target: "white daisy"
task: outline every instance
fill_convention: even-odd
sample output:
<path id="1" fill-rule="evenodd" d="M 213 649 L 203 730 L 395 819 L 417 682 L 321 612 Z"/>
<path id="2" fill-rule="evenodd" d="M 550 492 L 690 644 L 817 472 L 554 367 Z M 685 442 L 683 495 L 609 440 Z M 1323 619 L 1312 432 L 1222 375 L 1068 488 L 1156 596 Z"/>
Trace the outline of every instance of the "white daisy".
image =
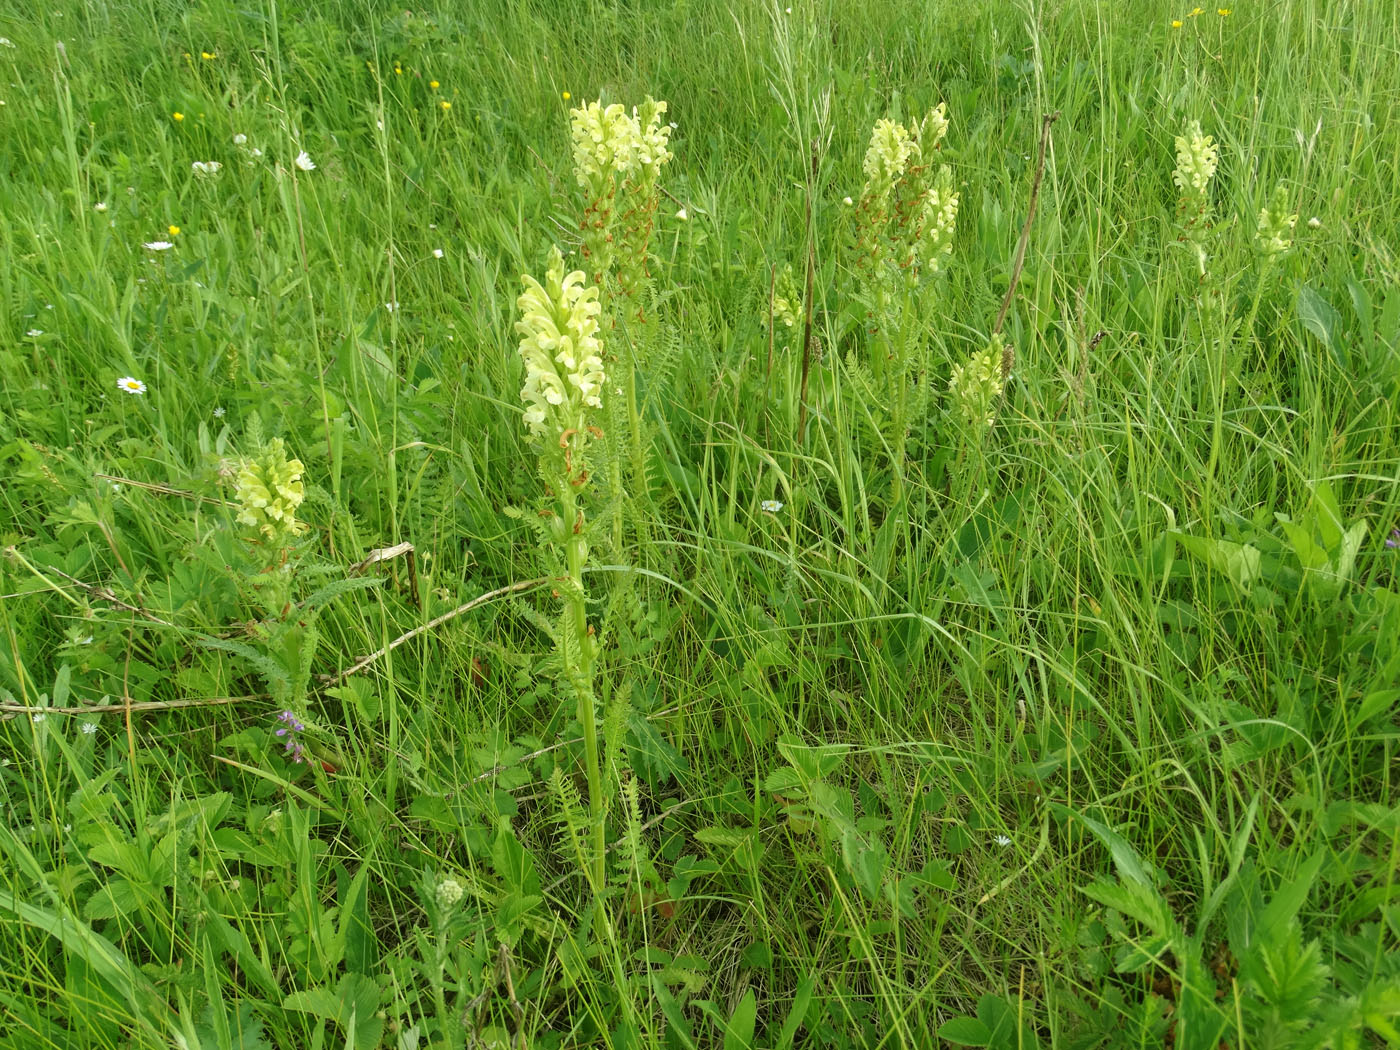
<path id="1" fill-rule="evenodd" d="M 31 338 L 37 338 L 43 335 L 43 331 L 36 328 L 27 331 L 26 335 Z"/>
<path id="2" fill-rule="evenodd" d="M 191 164 L 193 174 L 204 177 L 215 175 L 220 171 L 222 166 L 220 162 L 214 161 L 196 161 Z"/>
<path id="3" fill-rule="evenodd" d="M 438 248 L 433 250 L 432 254 L 434 258 L 438 259 L 442 259 L 445 253 L 442 249 Z"/>
<path id="4" fill-rule="evenodd" d="M 94 210 L 99 213 L 106 212 L 108 208 L 108 204 L 104 201 L 99 201 L 94 204 Z"/>
<path id="5" fill-rule="evenodd" d="M 225 415 L 225 410 L 223 406 L 219 406 L 214 409 L 213 413 L 214 419 L 223 418 Z"/>
<path id="6" fill-rule="evenodd" d="M 144 395 L 147 389 L 146 384 L 142 381 L 133 377 L 128 376 L 117 379 L 117 385 L 119 389 L 130 394 L 140 395 Z"/>
<path id="7" fill-rule="evenodd" d="M 297 156 L 294 162 L 297 168 L 308 173 L 317 167 L 307 152 L 303 150 Z"/>
<path id="8" fill-rule="evenodd" d="M 143 242 L 143 247 L 150 251 L 159 252 L 168 250 L 174 246 L 173 242 L 157 240 L 150 242 Z"/>
<path id="9" fill-rule="evenodd" d="M 247 140 L 247 134 L 239 133 L 233 136 L 233 143 L 237 146 L 242 146 L 246 144 Z"/>
<path id="10" fill-rule="evenodd" d="M 1312 216 L 1307 223 L 1308 227 L 1312 229 L 1317 229 L 1322 226 L 1322 222 L 1318 216 Z"/>
<path id="11" fill-rule="evenodd" d="M 46 715 L 42 713 L 33 713 L 31 716 L 32 723 L 39 724 L 45 721 Z"/>
<path id="12" fill-rule="evenodd" d="M 783 509 L 784 503 L 779 500 L 762 500 L 759 507 L 763 512 L 776 514 Z"/>
<path id="13" fill-rule="evenodd" d="M 1003 834 L 998 834 L 994 837 L 994 841 L 998 846 L 1005 847 L 1010 845 L 1012 841 L 1011 839 Z"/>
<path id="14" fill-rule="evenodd" d="M 85 735 L 92 735 L 96 733 L 98 728 L 96 723 L 91 721 L 84 721 L 81 726 L 81 732 Z"/>

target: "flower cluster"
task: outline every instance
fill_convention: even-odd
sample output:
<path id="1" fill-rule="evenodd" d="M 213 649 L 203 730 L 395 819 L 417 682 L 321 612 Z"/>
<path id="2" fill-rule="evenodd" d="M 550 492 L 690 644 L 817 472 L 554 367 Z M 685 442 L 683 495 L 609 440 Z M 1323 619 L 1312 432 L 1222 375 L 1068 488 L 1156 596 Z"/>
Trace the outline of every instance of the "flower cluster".
<path id="1" fill-rule="evenodd" d="M 240 465 L 236 480 L 237 522 L 256 528 L 269 539 L 290 538 L 306 531 L 307 525 L 296 520 L 296 512 L 304 497 L 304 489 L 301 479 L 304 469 L 301 461 L 288 457 L 281 438 L 269 442 L 255 458 L 245 459 Z"/>
<path id="2" fill-rule="evenodd" d="M 300 734 L 305 730 L 305 726 L 290 709 L 284 709 L 277 717 L 277 721 L 282 724 L 275 731 L 276 736 L 283 739 L 285 746 L 284 754 L 291 756 L 293 762 L 298 764 L 304 761 L 305 749 L 300 739 Z"/>
<path id="3" fill-rule="evenodd" d="M 434 898 L 438 908 L 444 911 L 449 911 L 461 900 L 464 894 L 464 889 L 455 879 L 445 878 L 434 888 Z"/>
<path id="4" fill-rule="evenodd" d="M 1186 134 L 1175 138 L 1177 166 L 1172 179 L 1181 192 L 1183 204 L 1188 201 L 1205 205 L 1210 183 L 1218 166 L 1218 150 L 1211 135 L 1204 135 L 1199 121 L 1193 120 L 1188 126 Z"/>
<path id="5" fill-rule="evenodd" d="M 601 407 L 601 393 L 605 382 L 598 319 L 601 310 L 596 286 L 584 287 L 585 275 L 581 270 L 565 274 L 562 255 L 557 247 L 552 248 L 544 286 L 527 274 L 522 277 L 524 291 L 516 301 L 523 317 L 514 327 L 522 337 L 519 349 L 527 374 L 521 396 L 527 407 L 523 418 L 534 437 L 548 440 L 571 432 L 581 436 L 587 432 L 587 409 Z"/>
<path id="6" fill-rule="evenodd" d="M 790 329 L 795 327 L 800 317 L 802 306 L 802 296 L 797 287 L 790 263 L 776 276 L 771 302 L 771 311 L 774 327 L 781 325 Z"/>
<path id="7" fill-rule="evenodd" d="M 867 179 L 864 196 L 871 199 L 887 200 L 895 185 L 903 175 L 910 157 L 917 146 L 908 129 L 898 123 L 888 119 L 880 119 L 875 124 L 862 168 Z"/>
<path id="8" fill-rule="evenodd" d="M 990 427 L 994 423 L 996 402 L 1003 392 L 1009 357 L 1006 346 L 1000 334 L 995 334 L 986 349 L 975 354 L 965 363 L 954 368 L 949 385 L 956 409 L 970 428 Z"/>
<path id="9" fill-rule="evenodd" d="M 601 284 L 611 269 L 613 257 L 613 218 L 619 186 L 623 193 L 623 272 L 619 279 L 627 291 L 634 291 L 645 275 L 645 251 L 656 209 L 658 171 L 673 156 L 668 147 L 672 126 L 661 122 L 668 104 L 648 99 L 629 114 L 621 104 L 602 105 L 598 100 L 570 111 L 575 176 L 586 197 L 582 225 L 585 256 L 589 261 L 595 283 Z"/>
<path id="10" fill-rule="evenodd" d="M 919 222 L 920 232 L 919 251 L 921 264 L 930 273 L 938 272 L 943 260 L 951 255 L 960 196 L 954 191 L 951 169 L 944 164 L 940 169 L 924 200 L 923 210 Z"/>
<path id="11" fill-rule="evenodd" d="M 938 272 L 951 252 L 959 201 L 948 165 L 932 166 L 949 126 L 946 103 L 939 103 L 919 121 L 906 126 L 884 118 L 875 124 L 863 164 L 866 180 L 856 212 L 856 268 L 876 313 L 884 313 L 892 303 L 894 287 L 901 273 L 906 284 L 916 286 L 921 277 Z"/>
<path id="12" fill-rule="evenodd" d="M 1289 199 L 1286 187 L 1281 182 L 1275 188 L 1268 202 L 1259 214 L 1256 236 L 1256 246 L 1259 252 L 1267 256 L 1274 256 L 1287 251 L 1292 246 L 1292 234 L 1299 218 L 1298 214 L 1289 212 Z"/>

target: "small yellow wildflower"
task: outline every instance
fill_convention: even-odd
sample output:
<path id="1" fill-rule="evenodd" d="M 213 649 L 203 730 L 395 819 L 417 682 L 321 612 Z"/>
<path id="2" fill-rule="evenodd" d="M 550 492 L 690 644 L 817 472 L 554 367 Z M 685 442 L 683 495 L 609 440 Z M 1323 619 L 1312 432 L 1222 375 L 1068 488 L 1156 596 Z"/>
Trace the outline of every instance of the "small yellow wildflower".
<path id="1" fill-rule="evenodd" d="M 201 58 L 207 61 L 215 59 L 218 54 L 205 51 L 201 51 Z"/>
<path id="2" fill-rule="evenodd" d="M 1226 17 L 1232 14 L 1232 9 L 1226 8 L 1217 8 L 1217 14 L 1222 17 Z"/>
<path id="3" fill-rule="evenodd" d="M 395 65 L 394 71 L 396 75 L 402 75 L 403 70 L 400 65 Z"/>
<path id="4" fill-rule="evenodd" d="M 562 99 L 565 101 L 569 101 L 572 97 L 570 91 L 562 91 Z"/>
<path id="5" fill-rule="evenodd" d="M 168 226 L 168 231 L 171 236 L 175 236 L 180 234 L 181 228 L 176 225 L 172 224 Z"/>
<path id="6" fill-rule="evenodd" d="M 430 90 L 437 91 L 440 85 L 438 80 L 431 80 L 429 83 Z"/>
<path id="7" fill-rule="evenodd" d="M 1176 29 L 1181 28 L 1183 24 L 1182 20 L 1174 20 L 1170 23 L 1172 28 Z"/>
<path id="8" fill-rule="evenodd" d="M 451 109 L 451 105 L 450 101 L 443 100 L 439 103 L 441 108 L 445 112 Z"/>
<path id="9" fill-rule="evenodd" d="M 1188 17 L 1194 18 L 1204 13 L 1204 9 L 1199 7 L 1195 7 L 1190 13 L 1189 11 Z"/>
<path id="10" fill-rule="evenodd" d="M 176 122 L 180 122 L 184 120 L 184 113 L 176 111 L 171 115 Z"/>

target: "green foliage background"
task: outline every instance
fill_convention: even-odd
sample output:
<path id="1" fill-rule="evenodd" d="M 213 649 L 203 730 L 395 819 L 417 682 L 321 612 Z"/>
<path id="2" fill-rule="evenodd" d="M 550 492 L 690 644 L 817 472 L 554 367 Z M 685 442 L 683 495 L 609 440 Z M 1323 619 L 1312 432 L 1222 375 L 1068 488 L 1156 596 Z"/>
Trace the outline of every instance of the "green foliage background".
<path id="1" fill-rule="evenodd" d="M 1400 618 L 1391 530 L 1400 525 L 1399 8 L 1386 0 L 1239 2 L 1227 14 L 1149 3 L 665 3 L 190 3 L 53 0 L 6 17 L 0 62 L 0 635 L 0 1036 L 7 1047 L 571 1046 L 678 1047 L 1164 1046 L 1348 1046 L 1400 1041 L 1400 813 L 1395 794 Z M 591 896 L 578 861 L 579 730 L 547 673 L 530 593 L 488 602 L 418 634 L 349 678 L 339 671 L 462 604 L 541 573 L 534 533 L 506 510 L 539 500 L 520 415 L 513 300 L 553 244 L 577 245 L 567 109 L 595 97 L 628 103 L 665 98 L 677 127 L 653 252 L 665 352 L 642 379 L 648 483 L 629 495 L 627 541 L 589 576 L 607 638 L 596 683 L 611 733 L 611 941 L 588 937 Z M 919 391 L 895 500 L 888 423 L 840 248 L 870 126 L 883 115 L 911 120 L 945 100 L 953 123 L 943 151 L 963 198 L 953 256 L 920 332 Z M 274 435 L 307 465 L 291 630 L 265 645 L 267 557 L 237 538 L 230 466 Z M 971 444 L 944 423 L 950 369 L 984 344 L 1009 283 L 1043 115 L 1057 110 L 1038 213 L 1006 333 L 1017 361 L 993 431 Z M 1174 226 L 1173 139 L 1194 118 L 1221 144 L 1207 282 Z M 811 201 L 818 350 L 799 435 L 800 338 L 766 333 L 771 273 L 804 268 Z M 1251 247 L 1257 213 L 1280 180 L 1301 217 L 1292 251 L 1267 267 Z M 285 761 L 270 694 L 305 683 L 311 765 Z M 402 558 L 351 576 L 368 551 L 407 541 L 417 550 L 413 577 Z M 448 908 L 436 890 L 449 877 L 466 892 Z"/>

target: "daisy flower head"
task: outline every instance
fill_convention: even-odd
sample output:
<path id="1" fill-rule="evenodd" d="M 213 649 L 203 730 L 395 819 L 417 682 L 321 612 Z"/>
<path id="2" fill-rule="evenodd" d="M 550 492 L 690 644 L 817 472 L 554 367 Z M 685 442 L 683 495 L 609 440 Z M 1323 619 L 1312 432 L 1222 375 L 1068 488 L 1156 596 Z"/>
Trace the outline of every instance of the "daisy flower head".
<path id="1" fill-rule="evenodd" d="M 32 338 L 38 338 L 44 334 L 42 329 L 32 328 L 26 332 L 27 337 Z"/>
<path id="2" fill-rule="evenodd" d="M 198 176 L 205 177 L 215 175 L 220 171 L 222 166 L 220 162 L 216 161 L 194 161 L 191 166 L 192 173 Z"/>
<path id="3" fill-rule="evenodd" d="M 766 513 L 775 514 L 779 512 L 783 509 L 784 505 L 782 501 L 769 499 L 761 501 L 760 510 Z"/>
<path id="4" fill-rule="evenodd" d="M 233 136 L 233 143 L 237 146 L 242 146 L 246 144 L 247 140 L 247 135 L 243 133 L 238 133 Z"/>
<path id="5" fill-rule="evenodd" d="M 168 250 L 174 246 L 172 242 L 160 240 L 149 242 L 143 242 L 143 247 L 150 251 L 156 252 L 160 252 Z"/>
<path id="6" fill-rule="evenodd" d="M 294 162 L 297 168 L 305 172 L 315 171 L 316 165 L 312 160 L 308 152 L 303 150 L 299 152 Z"/>
<path id="7" fill-rule="evenodd" d="M 118 378 L 117 383 L 118 388 L 126 393 L 136 395 L 144 395 L 147 391 L 147 387 L 144 382 L 134 377 L 128 376 Z"/>
<path id="8" fill-rule="evenodd" d="M 998 834 L 994 837 L 994 841 L 998 846 L 1005 847 L 1010 845 L 1012 841 L 1009 837 L 1003 834 Z"/>
<path id="9" fill-rule="evenodd" d="M 226 412 L 225 408 L 222 406 L 217 406 L 213 411 L 213 418 L 220 419 L 225 416 Z"/>
<path id="10" fill-rule="evenodd" d="M 96 733 L 98 728 L 96 723 L 92 721 L 86 721 L 81 724 L 81 732 L 85 735 L 92 735 Z"/>
<path id="11" fill-rule="evenodd" d="M 434 258 L 438 259 L 442 259 L 444 256 L 444 250 L 440 248 L 436 248 L 438 249 L 433 249 L 432 254 Z"/>

